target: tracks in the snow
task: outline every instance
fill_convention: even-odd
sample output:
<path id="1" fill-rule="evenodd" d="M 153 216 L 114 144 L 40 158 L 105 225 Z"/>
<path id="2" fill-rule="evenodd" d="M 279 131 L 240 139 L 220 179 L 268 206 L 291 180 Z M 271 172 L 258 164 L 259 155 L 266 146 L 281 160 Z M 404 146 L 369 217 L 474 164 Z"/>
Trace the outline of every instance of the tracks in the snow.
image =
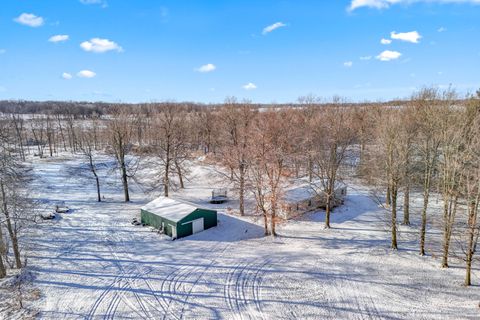
<path id="1" fill-rule="evenodd" d="M 232 314 L 235 319 L 265 319 L 262 308 L 261 296 L 261 288 L 263 275 L 267 272 L 266 267 L 272 264 L 273 259 L 267 258 L 259 263 L 253 262 L 245 262 L 237 265 L 228 273 L 224 289 L 224 294 L 225 300 Z"/>

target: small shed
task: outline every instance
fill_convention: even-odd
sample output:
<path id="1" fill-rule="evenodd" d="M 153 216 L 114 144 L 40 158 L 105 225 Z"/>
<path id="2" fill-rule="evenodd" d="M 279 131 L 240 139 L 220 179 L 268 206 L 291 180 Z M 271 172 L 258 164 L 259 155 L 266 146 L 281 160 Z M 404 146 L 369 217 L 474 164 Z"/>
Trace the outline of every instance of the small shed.
<path id="1" fill-rule="evenodd" d="M 160 197 L 141 207 L 141 222 L 158 229 L 173 239 L 184 237 L 197 233 L 217 225 L 217 211 L 198 207 L 193 204 L 165 197 Z"/>

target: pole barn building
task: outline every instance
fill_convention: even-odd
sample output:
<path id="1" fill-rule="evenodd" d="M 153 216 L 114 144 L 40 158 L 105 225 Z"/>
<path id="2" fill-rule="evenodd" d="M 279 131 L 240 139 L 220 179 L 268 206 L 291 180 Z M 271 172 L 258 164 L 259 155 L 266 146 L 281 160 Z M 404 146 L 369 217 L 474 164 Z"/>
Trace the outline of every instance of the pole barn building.
<path id="1" fill-rule="evenodd" d="M 141 222 L 161 230 L 165 234 L 175 239 L 188 236 L 202 231 L 217 225 L 217 211 L 197 207 L 192 204 L 165 197 L 160 197 L 141 207 Z"/>

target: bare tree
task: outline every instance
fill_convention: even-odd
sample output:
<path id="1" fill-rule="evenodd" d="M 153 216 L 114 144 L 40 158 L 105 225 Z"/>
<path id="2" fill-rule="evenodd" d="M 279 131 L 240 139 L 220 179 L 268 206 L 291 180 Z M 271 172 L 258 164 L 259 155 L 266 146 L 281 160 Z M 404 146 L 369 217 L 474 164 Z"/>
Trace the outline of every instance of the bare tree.
<path id="1" fill-rule="evenodd" d="M 249 102 L 238 103 L 234 98 L 226 100 L 224 107 L 220 111 L 219 116 L 223 125 L 222 129 L 222 146 L 220 151 L 217 156 L 222 165 L 230 171 L 230 178 L 238 191 L 239 195 L 239 210 L 241 215 L 245 215 L 245 188 L 246 176 L 250 161 L 249 156 L 249 147 L 251 142 L 249 133 L 251 129 L 252 123 L 256 113 L 253 109 Z"/>
<path id="2" fill-rule="evenodd" d="M 18 154 L 12 153 L 9 147 L 11 144 L 10 138 L 7 136 L 6 131 L 2 128 L 4 136 L 1 138 L 0 145 L 0 211 L 3 217 L 0 224 L 0 228 L 5 227 L 9 236 L 12 249 L 14 254 L 15 264 L 16 268 L 22 268 L 21 255 L 18 236 L 19 231 L 28 219 L 27 218 L 31 210 L 27 207 L 29 200 L 25 197 L 26 177 L 25 171 L 18 159 Z M 2 235 L 2 239 L 0 245 L 0 251 L 6 251 L 5 242 Z"/>
<path id="3" fill-rule="evenodd" d="M 171 176 L 177 174 L 180 184 L 180 188 L 184 188 L 184 175 L 187 169 L 185 161 L 188 159 L 187 133 L 188 129 L 188 115 L 182 107 L 172 103 L 162 104 L 160 111 L 155 113 L 151 129 L 156 131 L 151 135 L 155 137 L 153 146 L 156 157 L 160 160 L 160 164 L 159 168 L 165 197 L 169 196 L 170 188 L 173 182 Z"/>
<path id="4" fill-rule="evenodd" d="M 95 148 L 96 133 L 90 128 L 80 133 L 79 142 L 79 149 L 87 161 L 88 167 L 90 171 L 94 177 L 96 183 L 97 197 L 97 201 L 101 203 L 101 199 L 100 180 L 97 172 L 98 170 L 96 160 L 97 154 Z M 93 127 L 96 123 L 92 123 Z"/>
<path id="5" fill-rule="evenodd" d="M 480 209 L 480 120 L 480 100 L 477 98 L 471 98 L 467 106 L 467 112 L 466 117 L 472 121 L 467 132 L 469 145 L 465 152 L 465 170 L 462 175 L 465 192 L 465 197 L 467 201 L 467 227 L 466 232 L 467 238 L 465 252 L 466 272 L 464 284 L 469 287 L 472 283 L 471 278 L 473 258 L 476 252 L 478 242 L 480 234 L 480 223 L 478 216 Z"/>
<path id="6" fill-rule="evenodd" d="M 130 198 L 128 182 L 129 178 L 129 168 L 135 165 L 135 161 L 128 158 L 132 150 L 133 145 L 132 141 L 133 137 L 133 126 L 134 116 L 123 109 L 117 108 L 114 109 L 113 116 L 108 125 L 109 144 L 117 162 L 117 166 L 120 171 L 124 194 L 125 202 L 129 202 Z"/>
<path id="7" fill-rule="evenodd" d="M 423 203 L 421 211 L 421 219 L 419 251 L 420 255 L 425 255 L 425 248 L 427 224 L 427 216 L 431 191 L 434 181 L 435 173 L 437 170 L 437 166 L 440 149 L 440 133 L 439 133 L 441 109 L 438 89 L 426 88 L 413 96 L 411 100 L 417 122 L 417 134 L 414 145 L 414 152 L 418 159 L 418 167 L 419 167 L 422 192 L 423 196 Z"/>
<path id="8" fill-rule="evenodd" d="M 276 227 L 277 214 L 283 191 L 286 174 L 286 170 L 290 153 L 290 141 L 287 132 L 288 124 L 285 117 L 285 112 L 275 111 L 270 111 L 259 114 L 255 119 L 251 130 L 252 138 L 249 147 L 251 160 L 248 172 L 249 184 L 252 191 L 255 197 L 257 207 L 262 213 L 264 221 L 264 227 L 265 235 L 277 236 Z M 270 229 L 267 227 L 270 221 Z"/>
<path id="9" fill-rule="evenodd" d="M 316 168 L 315 172 L 318 179 L 311 183 L 315 191 L 325 197 L 326 208 L 325 228 L 330 228 L 330 216 L 335 195 L 337 183 L 340 179 L 339 172 L 340 167 L 345 163 L 348 153 L 348 149 L 354 141 L 355 133 L 351 125 L 351 116 L 350 109 L 341 104 L 337 99 L 333 104 L 322 108 L 318 109 L 311 123 L 311 127 L 314 137 L 314 147 L 313 161 Z"/>
<path id="10" fill-rule="evenodd" d="M 457 214 L 460 197 L 460 183 L 461 173 L 463 169 L 463 159 L 466 140 L 465 131 L 469 129 L 469 119 L 465 119 L 463 111 L 457 109 L 453 104 L 456 99 L 456 94 L 452 91 L 446 91 L 442 100 L 443 105 L 440 126 L 441 141 L 440 154 L 441 155 L 439 163 L 441 180 L 440 185 L 440 189 L 443 201 L 443 242 L 442 267 L 447 268 L 449 255 L 450 243 L 455 221 Z"/>

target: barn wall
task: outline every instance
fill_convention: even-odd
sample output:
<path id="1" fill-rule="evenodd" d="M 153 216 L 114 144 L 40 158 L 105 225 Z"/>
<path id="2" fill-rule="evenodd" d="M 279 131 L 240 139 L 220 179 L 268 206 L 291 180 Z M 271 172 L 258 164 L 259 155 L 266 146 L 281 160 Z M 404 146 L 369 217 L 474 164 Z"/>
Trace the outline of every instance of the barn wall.
<path id="1" fill-rule="evenodd" d="M 204 229 L 208 229 L 217 225 L 217 212 L 212 210 L 201 209 L 197 209 L 186 217 L 181 220 L 177 223 L 177 227 L 178 237 L 183 237 L 188 236 L 192 234 L 192 223 L 187 223 L 200 218 L 204 218 Z"/>
<path id="2" fill-rule="evenodd" d="M 176 227 L 176 223 L 169 220 L 161 217 L 150 212 L 142 209 L 141 212 L 141 222 L 147 225 L 149 225 L 155 228 L 160 229 L 161 229 L 162 225 L 162 222 L 164 222 L 165 226 L 170 225 L 174 228 Z M 172 235 L 171 229 L 170 227 L 166 227 L 164 231 L 164 233 L 170 236 Z"/>

